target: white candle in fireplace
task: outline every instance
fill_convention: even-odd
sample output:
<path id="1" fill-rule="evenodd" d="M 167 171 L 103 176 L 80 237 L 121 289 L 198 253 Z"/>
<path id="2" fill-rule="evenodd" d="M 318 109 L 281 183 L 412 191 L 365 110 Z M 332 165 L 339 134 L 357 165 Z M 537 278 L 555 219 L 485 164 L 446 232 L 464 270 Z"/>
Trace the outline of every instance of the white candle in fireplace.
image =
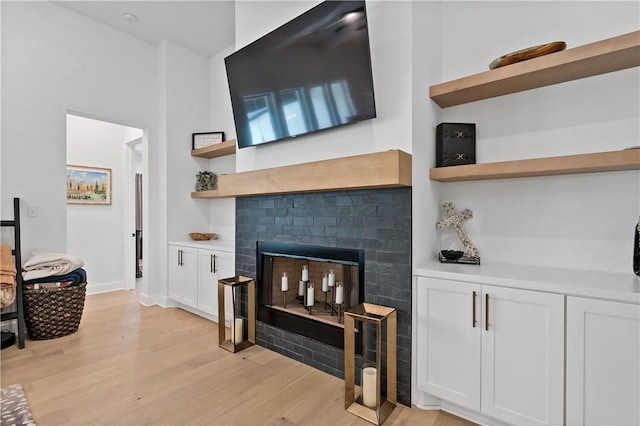
<path id="1" fill-rule="evenodd" d="M 243 318 L 235 318 L 233 324 L 234 324 L 232 332 L 232 343 L 237 344 L 239 344 L 243 339 Z"/>
<path id="2" fill-rule="evenodd" d="M 340 284 L 338 284 L 336 288 L 336 292 L 335 301 L 336 304 L 342 304 L 344 301 L 344 289 L 342 285 Z"/>
<path id="3" fill-rule="evenodd" d="M 302 281 L 309 281 L 309 273 L 307 265 L 304 265 L 302 271 Z"/>
<path id="4" fill-rule="evenodd" d="M 328 278 L 326 274 L 323 276 L 322 283 L 322 292 L 328 292 Z"/>
<path id="5" fill-rule="evenodd" d="M 307 299 L 306 306 L 313 306 L 314 304 L 314 288 L 313 284 L 310 284 L 307 289 Z"/>
<path id="6" fill-rule="evenodd" d="M 365 367 L 362 372 L 362 386 L 363 404 L 370 408 L 375 408 L 377 400 L 376 384 L 377 374 L 376 368 L 372 367 Z"/>
<path id="7" fill-rule="evenodd" d="M 305 285 L 304 281 L 300 280 L 299 283 L 298 296 L 304 296 L 304 293 Z"/>
<path id="8" fill-rule="evenodd" d="M 283 272 L 283 275 L 281 281 L 281 291 L 288 291 L 288 277 L 286 272 Z"/>
<path id="9" fill-rule="evenodd" d="M 335 285 L 335 274 L 333 269 L 330 269 L 328 277 L 328 286 L 330 287 L 334 287 Z"/>

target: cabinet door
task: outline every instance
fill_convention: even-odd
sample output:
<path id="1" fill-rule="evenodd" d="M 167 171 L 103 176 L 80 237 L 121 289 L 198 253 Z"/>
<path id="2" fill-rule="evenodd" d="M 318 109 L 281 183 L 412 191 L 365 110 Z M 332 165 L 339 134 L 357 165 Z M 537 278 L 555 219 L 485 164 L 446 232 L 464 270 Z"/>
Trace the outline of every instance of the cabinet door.
<path id="1" fill-rule="evenodd" d="M 640 425 L 640 306 L 631 304 L 579 298 L 567 297 L 567 408 L 566 419 L 568 425 Z"/>
<path id="2" fill-rule="evenodd" d="M 168 295 L 169 299 L 179 302 L 182 302 L 184 295 L 184 286 L 182 285 L 183 279 L 183 271 L 181 267 L 181 261 L 180 259 L 182 254 L 181 247 L 175 246 L 169 246 L 168 261 Z"/>
<path id="3" fill-rule="evenodd" d="M 195 308 L 197 304 L 197 262 L 196 249 L 178 246 L 169 246 L 168 271 L 168 292 L 169 298 L 175 301 Z"/>
<path id="4" fill-rule="evenodd" d="M 483 286 L 482 320 L 482 412 L 513 424 L 563 424 L 564 418 L 564 296 L 560 295 L 487 286 Z"/>
<path id="5" fill-rule="evenodd" d="M 218 296 L 217 292 L 218 280 L 224 278 L 228 278 L 234 276 L 235 266 L 235 257 L 233 253 L 218 251 L 198 249 L 198 256 L 199 271 L 198 278 L 198 309 L 209 314 L 218 319 Z"/>
<path id="6" fill-rule="evenodd" d="M 186 247 L 180 248 L 183 251 L 182 258 L 183 282 L 184 290 L 182 303 L 191 307 L 197 308 L 198 286 L 198 282 L 197 249 Z"/>
<path id="7" fill-rule="evenodd" d="M 418 301 L 417 318 L 417 384 L 419 389 L 425 392 L 474 410 L 480 410 L 480 341 L 481 337 L 480 318 L 480 285 L 431 278 L 419 277 L 417 285 Z M 473 317 L 475 303 L 476 309 L 476 318 Z"/>

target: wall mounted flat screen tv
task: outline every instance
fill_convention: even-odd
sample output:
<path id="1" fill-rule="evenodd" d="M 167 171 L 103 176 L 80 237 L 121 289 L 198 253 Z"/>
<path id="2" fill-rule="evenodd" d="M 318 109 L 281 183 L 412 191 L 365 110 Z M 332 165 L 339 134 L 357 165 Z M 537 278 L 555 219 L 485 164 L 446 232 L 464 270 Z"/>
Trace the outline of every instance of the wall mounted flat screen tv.
<path id="1" fill-rule="evenodd" d="M 225 62 L 239 149 L 295 137 L 376 117 L 366 9 L 364 1 L 325 1 L 268 34 L 225 58 Z"/>

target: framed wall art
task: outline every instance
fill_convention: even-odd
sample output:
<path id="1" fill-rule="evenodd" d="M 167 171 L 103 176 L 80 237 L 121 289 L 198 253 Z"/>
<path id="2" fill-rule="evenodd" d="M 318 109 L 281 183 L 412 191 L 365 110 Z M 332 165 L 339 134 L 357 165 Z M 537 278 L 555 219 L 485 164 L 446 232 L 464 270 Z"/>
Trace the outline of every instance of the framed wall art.
<path id="1" fill-rule="evenodd" d="M 66 174 L 67 204 L 107 205 L 111 205 L 111 200 L 112 196 L 111 189 L 111 169 L 104 168 L 73 165 L 67 165 Z"/>
<path id="2" fill-rule="evenodd" d="M 224 140 L 224 132 L 219 131 L 217 132 L 195 133 L 192 134 L 192 149 L 194 150 L 210 146 L 211 145 L 223 142 Z"/>

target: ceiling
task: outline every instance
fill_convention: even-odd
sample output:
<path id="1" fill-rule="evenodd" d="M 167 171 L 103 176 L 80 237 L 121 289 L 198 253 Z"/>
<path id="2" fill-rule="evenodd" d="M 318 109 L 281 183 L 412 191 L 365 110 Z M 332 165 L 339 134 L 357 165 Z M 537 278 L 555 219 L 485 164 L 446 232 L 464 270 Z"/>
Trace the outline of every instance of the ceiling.
<path id="1" fill-rule="evenodd" d="M 157 45 L 166 40 L 173 42 L 209 57 L 233 45 L 235 37 L 235 1 L 213 0 L 183 1 L 113 1 L 54 1 L 54 3 L 145 41 Z M 138 18 L 133 23 L 123 17 L 125 13 L 133 14 Z"/>

